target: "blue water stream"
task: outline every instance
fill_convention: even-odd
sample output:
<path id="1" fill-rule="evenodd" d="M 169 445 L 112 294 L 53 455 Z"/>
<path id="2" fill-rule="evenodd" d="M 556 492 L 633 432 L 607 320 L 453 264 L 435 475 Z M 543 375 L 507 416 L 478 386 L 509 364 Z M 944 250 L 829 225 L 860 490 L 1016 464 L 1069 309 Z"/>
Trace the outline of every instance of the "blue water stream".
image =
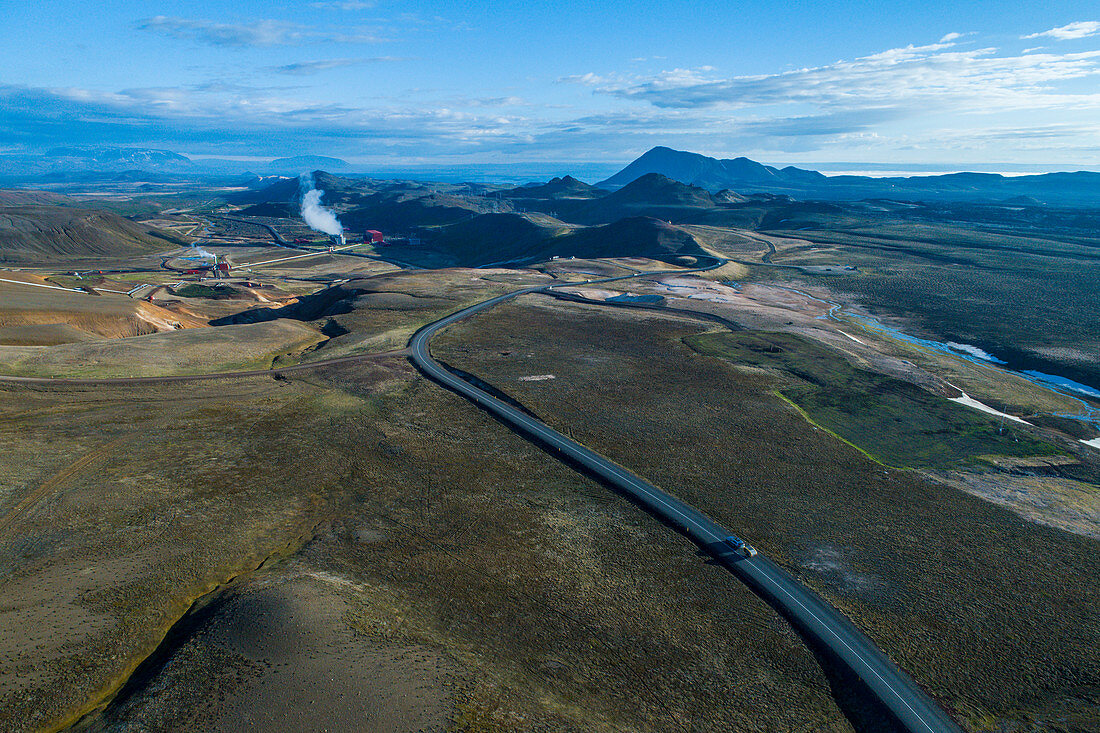
<path id="1" fill-rule="evenodd" d="M 1036 385 L 1050 390 L 1076 401 L 1081 407 L 1082 413 L 1055 413 L 1056 416 L 1088 422 L 1100 429 L 1100 410 L 1079 396 L 1081 394 L 1100 399 L 1100 391 L 1064 377 L 1031 370 L 1016 371 L 1002 366 L 1005 362 L 979 349 L 962 344 L 954 344 L 916 337 L 882 323 L 874 318 L 849 311 L 842 311 L 843 305 L 819 298 L 796 288 L 777 286 L 829 306 L 828 314 L 819 317 L 843 323 L 854 323 L 870 333 L 886 336 L 992 369 L 998 369 L 1019 376 Z"/>

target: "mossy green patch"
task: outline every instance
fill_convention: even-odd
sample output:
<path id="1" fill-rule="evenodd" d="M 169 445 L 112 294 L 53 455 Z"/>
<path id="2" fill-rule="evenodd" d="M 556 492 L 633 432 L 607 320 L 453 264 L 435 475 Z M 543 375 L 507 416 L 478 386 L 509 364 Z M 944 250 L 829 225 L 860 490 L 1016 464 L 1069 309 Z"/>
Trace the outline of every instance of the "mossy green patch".
<path id="1" fill-rule="evenodd" d="M 190 283 L 175 290 L 175 294 L 182 297 L 195 298 L 204 298 L 219 299 L 231 297 L 233 293 L 229 288 L 217 287 L 195 283 Z"/>
<path id="2" fill-rule="evenodd" d="M 880 463 L 903 468 L 944 468 L 976 461 L 980 455 L 992 454 L 1010 456 L 1051 455 L 1061 453 L 1055 446 L 1036 439 L 1010 425 L 1005 425 L 904 381 L 852 366 L 839 354 L 794 334 L 763 332 L 703 333 L 685 338 L 685 343 L 700 353 L 722 357 L 737 364 L 771 370 L 783 381 L 777 393 L 801 410 L 813 424 L 833 434 Z"/>

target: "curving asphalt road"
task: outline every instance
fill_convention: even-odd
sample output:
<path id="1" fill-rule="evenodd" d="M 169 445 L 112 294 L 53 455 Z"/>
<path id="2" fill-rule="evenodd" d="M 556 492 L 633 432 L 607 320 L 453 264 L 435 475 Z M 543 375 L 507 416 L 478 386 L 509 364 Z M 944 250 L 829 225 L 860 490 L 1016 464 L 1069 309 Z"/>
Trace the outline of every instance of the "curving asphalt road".
<path id="1" fill-rule="evenodd" d="M 267 229 L 272 236 L 276 246 L 295 250 L 310 251 L 305 248 L 295 246 L 291 243 L 286 241 L 278 231 L 272 226 L 268 224 L 260 222 L 237 218 L 211 215 L 211 218 L 217 218 L 229 221 L 263 227 Z"/>
<path id="2" fill-rule="evenodd" d="M 517 296 L 559 287 L 553 285 L 522 289 L 475 304 L 417 330 L 409 344 L 411 361 L 428 377 L 477 404 L 524 435 L 604 480 L 686 535 L 720 562 L 805 634 L 826 649 L 862 681 L 906 730 L 916 733 L 961 733 L 960 727 L 843 615 L 761 553 L 749 559 L 734 552 L 722 541 L 731 533 L 697 510 L 532 417 L 453 374 L 433 359 L 430 353 L 430 338 L 448 326 Z M 652 273 L 591 281 L 608 282 Z"/>

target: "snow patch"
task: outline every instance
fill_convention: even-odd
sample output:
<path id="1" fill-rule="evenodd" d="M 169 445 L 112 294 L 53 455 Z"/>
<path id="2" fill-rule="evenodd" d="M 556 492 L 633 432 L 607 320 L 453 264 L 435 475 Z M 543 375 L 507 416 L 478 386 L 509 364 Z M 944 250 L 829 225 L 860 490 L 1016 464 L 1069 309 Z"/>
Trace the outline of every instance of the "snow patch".
<path id="1" fill-rule="evenodd" d="M 1031 425 L 1027 421 L 1022 419 L 997 410 L 974 399 L 968 395 L 956 386 L 948 383 L 948 385 L 962 392 L 962 397 L 948 398 L 950 401 L 970 407 L 977 410 L 1022 424 Z"/>
<path id="2" fill-rule="evenodd" d="M 1007 363 L 992 355 L 980 348 L 972 345 L 948 341 L 945 345 L 953 350 L 968 354 L 987 362 L 999 364 Z"/>

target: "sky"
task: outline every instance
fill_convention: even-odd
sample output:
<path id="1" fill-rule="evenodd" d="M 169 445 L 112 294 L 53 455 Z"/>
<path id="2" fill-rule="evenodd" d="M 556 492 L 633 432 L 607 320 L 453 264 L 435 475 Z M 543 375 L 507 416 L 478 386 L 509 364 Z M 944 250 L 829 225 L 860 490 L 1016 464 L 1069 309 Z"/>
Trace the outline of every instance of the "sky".
<path id="1" fill-rule="evenodd" d="M 1078 2 L 867 1 L 827 2 L 686 2 L 675 0 L 534 3 L 385 0 L 321 0 L 287 3 L 253 0 L 14 0 L 6 4 L 0 47 L 0 153 L 37 153 L 66 144 L 165 148 L 196 158 L 266 159 L 304 154 L 329 155 L 360 164 L 435 165 L 553 161 L 627 162 L 656 144 L 722 157 L 746 156 L 770 164 L 834 163 L 841 168 L 1095 169 L 1100 162 L 1100 6 Z"/>

